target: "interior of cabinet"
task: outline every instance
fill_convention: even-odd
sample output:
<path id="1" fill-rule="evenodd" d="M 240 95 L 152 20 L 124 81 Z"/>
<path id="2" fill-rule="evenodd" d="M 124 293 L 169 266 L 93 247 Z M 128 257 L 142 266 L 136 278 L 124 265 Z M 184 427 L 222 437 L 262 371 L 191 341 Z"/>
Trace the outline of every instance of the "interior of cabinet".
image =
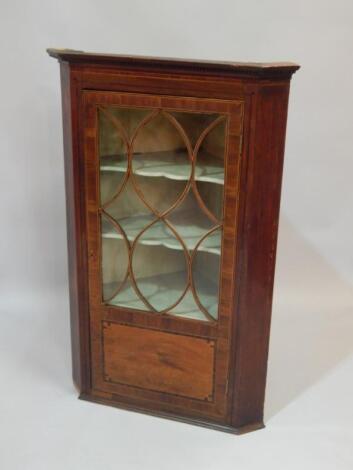
<path id="1" fill-rule="evenodd" d="M 115 306 L 161 313 L 204 321 L 216 321 L 218 316 L 219 281 L 222 249 L 222 235 L 226 116 L 217 114 L 176 112 L 163 110 L 109 106 L 98 108 L 98 147 L 100 171 L 102 297 L 104 302 Z"/>

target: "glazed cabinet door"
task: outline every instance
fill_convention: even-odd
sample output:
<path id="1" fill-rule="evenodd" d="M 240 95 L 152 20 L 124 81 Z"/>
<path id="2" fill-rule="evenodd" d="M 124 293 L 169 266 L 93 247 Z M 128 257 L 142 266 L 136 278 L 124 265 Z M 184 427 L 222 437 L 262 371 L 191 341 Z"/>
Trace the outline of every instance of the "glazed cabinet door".
<path id="1" fill-rule="evenodd" d="M 243 102 L 235 101 L 111 92 L 83 91 L 82 96 L 82 110 L 88 259 L 92 394 L 110 399 L 123 406 L 226 422 L 229 410 L 227 393 L 230 361 L 230 332 L 235 313 L 234 307 L 237 212 L 243 112 Z"/>

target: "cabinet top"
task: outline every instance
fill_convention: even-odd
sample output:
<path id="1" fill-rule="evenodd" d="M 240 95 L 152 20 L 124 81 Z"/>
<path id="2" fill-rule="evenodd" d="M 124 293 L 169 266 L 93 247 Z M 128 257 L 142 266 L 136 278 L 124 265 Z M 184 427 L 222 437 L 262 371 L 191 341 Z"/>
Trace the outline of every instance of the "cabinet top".
<path id="1" fill-rule="evenodd" d="M 213 61 L 184 59 L 157 57 L 124 55 L 93 53 L 68 49 L 62 49 L 48 48 L 47 51 L 50 56 L 56 58 L 60 61 L 75 64 L 110 66 L 116 66 L 120 68 L 124 68 L 146 70 L 168 71 L 231 76 L 236 77 L 249 77 L 269 79 L 270 78 L 290 78 L 292 74 L 300 68 L 298 64 L 290 62 L 272 62 L 268 63 Z"/>

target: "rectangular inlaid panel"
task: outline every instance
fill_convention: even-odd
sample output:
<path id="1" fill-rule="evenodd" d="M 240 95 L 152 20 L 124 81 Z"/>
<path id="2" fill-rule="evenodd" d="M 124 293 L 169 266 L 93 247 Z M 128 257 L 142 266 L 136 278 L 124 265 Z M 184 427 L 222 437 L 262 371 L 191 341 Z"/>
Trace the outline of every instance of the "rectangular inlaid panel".
<path id="1" fill-rule="evenodd" d="M 177 334 L 163 332 L 128 326 L 110 322 L 103 322 L 104 377 L 105 381 L 129 385 L 150 390 L 158 391 L 198 399 L 211 401 L 213 397 L 214 341 Z"/>

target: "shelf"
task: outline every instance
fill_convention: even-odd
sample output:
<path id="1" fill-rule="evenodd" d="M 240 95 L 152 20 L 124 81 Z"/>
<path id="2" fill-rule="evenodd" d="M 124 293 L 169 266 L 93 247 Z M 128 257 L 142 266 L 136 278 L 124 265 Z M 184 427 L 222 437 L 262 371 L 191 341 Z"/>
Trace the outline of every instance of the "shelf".
<path id="1" fill-rule="evenodd" d="M 165 303 L 166 295 L 168 291 L 168 297 L 176 301 L 183 291 L 185 287 L 185 274 L 179 272 L 153 276 L 146 278 L 137 280 L 137 284 L 140 290 L 151 305 L 157 310 L 162 310 L 168 307 Z M 200 300 L 212 317 L 217 318 L 218 293 L 218 289 L 216 285 L 198 274 L 197 292 Z M 180 303 L 172 310 L 167 313 L 171 315 L 186 318 L 207 321 L 206 317 L 200 310 L 195 301 L 190 288 Z M 108 303 L 111 305 L 140 310 L 146 310 L 146 306 L 137 296 L 130 283 L 128 283 L 117 296 Z"/>
<path id="2" fill-rule="evenodd" d="M 205 220 L 202 215 L 196 214 L 192 211 L 188 212 L 175 213 L 170 218 L 173 225 L 185 244 L 188 250 L 193 250 L 200 239 L 211 227 L 205 225 Z M 140 244 L 154 246 L 162 246 L 176 250 L 183 250 L 181 243 L 175 237 L 167 226 L 162 222 L 157 222 L 145 232 L 139 240 Z M 124 218 L 119 220 L 119 224 L 123 227 L 129 241 L 133 241 L 138 235 L 155 217 L 151 215 L 141 215 Z M 218 255 L 221 253 L 221 242 L 218 229 L 205 238 L 198 247 L 198 251 L 202 251 Z M 102 235 L 104 238 L 123 239 L 123 237 L 118 231 L 113 228 L 112 224 L 102 217 Z"/>
<path id="3" fill-rule="evenodd" d="M 140 154 L 135 154 L 136 158 L 133 157 L 133 171 L 135 175 L 150 177 L 163 177 L 174 180 L 186 181 L 190 179 L 191 166 L 187 152 L 179 151 L 162 151 Z M 222 185 L 224 184 L 224 161 L 208 153 L 200 151 L 197 156 L 195 168 L 195 180 Z M 127 159 L 126 155 L 109 155 L 101 157 L 101 163 L 100 170 L 110 172 L 126 172 L 127 166 Z"/>

